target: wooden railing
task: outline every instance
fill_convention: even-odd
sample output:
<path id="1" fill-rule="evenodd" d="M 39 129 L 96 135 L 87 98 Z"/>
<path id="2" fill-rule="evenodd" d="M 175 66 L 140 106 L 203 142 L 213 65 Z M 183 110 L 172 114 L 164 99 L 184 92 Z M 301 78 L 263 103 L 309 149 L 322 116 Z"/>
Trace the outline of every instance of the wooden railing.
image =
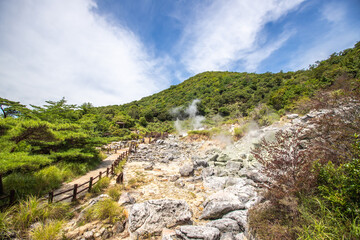
<path id="1" fill-rule="evenodd" d="M 121 172 L 117 175 L 116 173 L 115 175 L 115 169 L 119 164 L 122 160 L 126 159 L 128 156 L 132 151 L 132 150 L 136 151 L 137 149 L 137 143 L 133 142 L 129 145 L 129 150 L 128 150 L 124 152 L 114 161 L 112 165 L 102 172 L 100 171 L 98 175 L 94 177 L 90 177 L 89 181 L 87 181 L 81 184 L 74 184 L 74 186 L 73 187 L 63 191 L 62 192 L 54 193 L 54 191 L 49 192 L 48 196 L 47 198 L 49 203 L 58 202 L 60 202 L 68 199 L 71 198 L 71 201 L 76 201 L 79 194 L 85 192 L 85 191 L 90 192 L 94 184 L 96 184 L 103 176 L 110 177 L 116 177 L 116 182 L 119 183 L 123 183 L 123 172 Z M 62 195 L 71 191 L 71 195 L 68 195 L 60 199 L 54 200 L 55 197 Z"/>
<path id="2" fill-rule="evenodd" d="M 95 184 L 104 176 L 114 178 L 112 177 L 116 177 L 116 183 L 123 183 L 123 172 L 121 172 L 117 175 L 115 172 L 116 167 L 118 166 L 121 161 L 127 158 L 129 154 L 133 151 L 137 152 L 137 142 L 133 141 L 129 143 L 129 149 L 119 155 L 117 159 L 112 163 L 111 167 L 109 167 L 103 172 L 100 171 L 98 175 L 94 177 L 90 177 L 89 181 L 87 181 L 81 184 L 76 184 L 71 188 L 60 192 L 54 193 L 54 191 L 49 192 L 46 198 L 49 203 L 60 202 L 71 198 L 71 201 L 76 201 L 79 194 L 85 191 L 90 192 L 94 184 Z M 7 203 L 0 207 L 1 208 L 12 205 L 15 201 L 15 190 L 10 190 L 9 194 L 5 196 L 2 181 L 2 176 L 0 173 L 0 201 L 4 200 L 9 199 Z M 68 195 L 54 201 L 55 198 L 71 191 L 71 195 Z"/>

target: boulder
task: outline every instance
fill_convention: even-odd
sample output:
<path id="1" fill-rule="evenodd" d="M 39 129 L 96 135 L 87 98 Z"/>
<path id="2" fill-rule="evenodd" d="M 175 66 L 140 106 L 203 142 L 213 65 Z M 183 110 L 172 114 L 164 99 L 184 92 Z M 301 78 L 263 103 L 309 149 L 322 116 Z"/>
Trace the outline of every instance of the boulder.
<path id="1" fill-rule="evenodd" d="M 164 227 L 173 227 L 182 224 L 186 224 L 191 222 L 191 218 L 192 214 L 190 209 L 186 201 L 182 200 L 161 199 L 159 200 L 150 200 L 142 203 L 134 204 L 130 210 L 129 217 L 129 229 L 131 233 L 136 235 L 151 234 L 160 234 Z"/>
<path id="2" fill-rule="evenodd" d="M 207 227 L 214 227 L 218 229 L 219 229 L 219 231 L 223 233 L 230 232 L 239 232 L 240 230 L 239 226 L 235 220 L 228 218 L 223 218 L 217 220 L 211 221 L 206 224 Z"/>
<path id="3" fill-rule="evenodd" d="M 204 178 L 203 184 L 206 189 L 208 189 L 216 191 L 223 190 L 225 188 L 227 179 L 226 177 L 222 177 L 210 176 L 212 177 L 208 177 Z"/>
<path id="4" fill-rule="evenodd" d="M 223 233 L 221 236 L 220 240 L 235 240 L 234 234 L 230 232 L 225 232 L 227 233 Z"/>
<path id="5" fill-rule="evenodd" d="M 247 240 L 248 238 L 247 239 L 244 233 L 239 233 L 237 234 L 236 234 L 234 239 L 237 240 Z"/>
<path id="6" fill-rule="evenodd" d="M 176 231 L 176 236 L 181 238 L 182 239 L 194 239 L 213 240 L 219 240 L 220 238 L 221 233 L 220 232 L 217 228 L 201 226 L 182 226 L 177 230 Z"/>
<path id="7" fill-rule="evenodd" d="M 240 231 L 245 231 L 247 227 L 247 216 L 248 210 L 236 210 L 238 211 L 234 211 L 230 212 L 223 216 L 223 219 L 228 218 L 236 221 L 240 229 Z"/>
<path id="8" fill-rule="evenodd" d="M 232 211 L 236 210 L 245 209 L 245 207 L 241 202 L 237 200 L 231 201 L 218 201 L 214 200 L 207 203 L 200 217 L 200 219 L 216 219 L 220 218 L 225 214 Z"/>
<path id="9" fill-rule="evenodd" d="M 191 176 L 194 174 L 194 168 L 193 164 L 186 163 L 188 164 L 184 164 L 179 170 L 179 172 L 182 177 L 186 177 Z"/>

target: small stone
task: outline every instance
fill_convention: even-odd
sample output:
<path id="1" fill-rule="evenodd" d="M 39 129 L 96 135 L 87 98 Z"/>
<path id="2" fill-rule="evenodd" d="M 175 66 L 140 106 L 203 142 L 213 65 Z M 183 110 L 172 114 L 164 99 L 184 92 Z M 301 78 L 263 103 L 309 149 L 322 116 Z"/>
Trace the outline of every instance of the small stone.
<path id="1" fill-rule="evenodd" d="M 191 164 L 186 164 L 182 166 L 179 170 L 179 172 L 182 177 L 186 177 L 191 176 L 194 174 L 194 166 Z"/>
<path id="2" fill-rule="evenodd" d="M 220 154 L 216 154 L 210 158 L 209 161 L 216 161 L 218 159 L 219 155 Z"/>
<path id="3" fill-rule="evenodd" d="M 129 205 L 130 204 L 134 204 L 136 201 L 134 197 L 132 197 L 130 193 L 126 192 L 124 193 L 122 193 L 119 199 L 118 204 L 121 206 Z"/>
<path id="4" fill-rule="evenodd" d="M 226 166 L 226 162 L 214 162 L 215 166 L 225 167 Z"/>
<path id="5" fill-rule="evenodd" d="M 180 188 L 184 187 L 185 185 L 185 183 L 180 179 L 179 179 L 175 182 L 175 186 L 176 186 Z"/>
<path id="6" fill-rule="evenodd" d="M 180 175 L 176 175 L 178 174 L 169 176 L 169 180 L 172 182 L 173 182 L 177 181 L 180 177 Z"/>
<path id="7" fill-rule="evenodd" d="M 122 233 L 125 229 L 125 222 L 119 222 L 119 221 L 115 223 L 112 229 L 115 234 Z"/>
<path id="8" fill-rule="evenodd" d="M 88 231 L 83 234 L 83 236 L 86 240 L 90 240 L 94 239 L 94 233 L 91 229 L 90 231 Z"/>
<path id="9" fill-rule="evenodd" d="M 152 163 L 147 164 L 144 166 L 144 170 L 153 170 L 154 163 L 150 162 Z"/>

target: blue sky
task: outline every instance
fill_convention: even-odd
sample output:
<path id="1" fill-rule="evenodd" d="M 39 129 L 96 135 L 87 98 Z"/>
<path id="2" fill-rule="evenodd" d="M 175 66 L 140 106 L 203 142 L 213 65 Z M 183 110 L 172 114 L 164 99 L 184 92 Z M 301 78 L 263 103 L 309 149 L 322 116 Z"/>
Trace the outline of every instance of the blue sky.
<path id="1" fill-rule="evenodd" d="M 316 61 L 325 59 L 331 54 L 353 46 L 360 38 L 360 0 L 333 1 L 329 0 L 181 0 L 22 0 L 0 0 L 0 96 L 27 104 L 43 105 L 45 100 L 58 100 L 64 97 L 71 103 L 91 102 L 96 106 L 126 103 L 157 92 L 179 83 L 196 74 L 206 71 L 266 72 L 293 71 L 305 69 Z"/>

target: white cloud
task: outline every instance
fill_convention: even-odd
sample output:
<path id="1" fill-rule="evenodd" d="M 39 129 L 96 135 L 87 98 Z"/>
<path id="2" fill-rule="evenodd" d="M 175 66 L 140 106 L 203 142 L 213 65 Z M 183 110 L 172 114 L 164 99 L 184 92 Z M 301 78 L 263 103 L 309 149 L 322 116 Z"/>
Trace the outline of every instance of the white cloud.
<path id="1" fill-rule="evenodd" d="M 113 26 L 103 17 L 95 13 L 96 4 L 91 0 L 75 0 L 0 1 L 0 95 L 11 100 L 20 100 L 21 102 L 42 105 L 45 100 L 56 100 L 64 96 L 72 103 L 92 102 L 96 105 L 118 104 L 130 101 L 156 92 L 163 86 L 168 84 L 164 68 L 159 66 L 167 65 L 162 60 L 153 58 L 146 50 L 138 38 L 129 30 L 121 26 Z"/>
<path id="2" fill-rule="evenodd" d="M 272 44 L 266 47 L 266 54 L 260 58 L 261 50 L 258 43 L 259 34 L 264 27 L 266 23 L 277 20 L 298 6 L 304 0 L 296 0 L 292 1 L 282 0 L 254 0 L 250 1 L 234 0 L 225 1 L 217 0 L 207 7 L 198 11 L 198 16 L 188 22 L 187 30 L 184 35 L 181 46 L 185 50 L 182 56 L 182 60 L 188 70 L 193 73 L 197 73 L 210 70 L 227 70 L 228 66 L 232 65 L 240 60 L 244 60 L 246 69 L 254 69 L 263 60 L 284 43 L 286 39 L 282 35 L 277 41 L 273 41 Z"/>

